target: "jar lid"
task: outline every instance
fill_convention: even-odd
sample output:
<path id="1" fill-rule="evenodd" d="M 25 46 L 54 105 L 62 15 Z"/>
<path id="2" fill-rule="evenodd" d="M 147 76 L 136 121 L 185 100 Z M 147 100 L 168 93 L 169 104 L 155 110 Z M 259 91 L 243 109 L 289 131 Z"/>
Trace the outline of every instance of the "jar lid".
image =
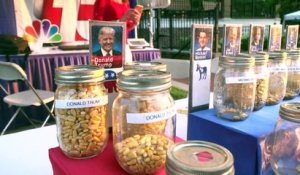
<path id="1" fill-rule="evenodd" d="M 55 71 L 55 82 L 59 84 L 60 83 L 64 84 L 83 83 L 90 83 L 102 81 L 104 80 L 104 69 L 99 67 L 100 66 L 92 65 L 78 65 L 74 66 L 68 66 L 58 67 Z"/>
<path id="2" fill-rule="evenodd" d="M 300 58 L 300 49 L 294 49 L 292 50 L 287 50 L 287 55 L 289 58 L 296 59 Z"/>
<path id="3" fill-rule="evenodd" d="M 294 122 L 300 123 L 300 102 L 289 102 L 291 103 L 287 103 L 281 104 L 279 113 L 281 118 Z"/>
<path id="4" fill-rule="evenodd" d="M 219 145 L 210 142 L 202 141 L 187 141 L 172 145 L 167 151 L 166 170 L 168 172 L 171 174 L 199 175 L 218 175 L 222 174 L 233 175 L 234 173 L 234 167 L 233 163 L 234 163 L 233 157 L 230 151 L 223 147 Z"/>
<path id="5" fill-rule="evenodd" d="M 256 52 L 258 53 L 254 53 L 250 55 L 253 56 L 255 59 L 255 64 L 265 64 L 267 63 L 269 58 L 269 54 L 266 52 Z"/>
<path id="6" fill-rule="evenodd" d="M 124 70 L 153 70 L 166 71 L 167 69 L 167 65 L 160 62 L 153 62 L 142 61 L 138 62 L 132 62 L 124 65 Z"/>
<path id="7" fill-rule="evenodd" d="M 135 91 L 158 91 L 165 90 L 171 87 L 171 74 L 168 72 L 161 71 L 143 70 L 127 70 L 123 71 L 118 74 L 117 85 L 118 89 L 122 90 Z"/>
<path id="8" fill-rule="evenodd" d="M 229 65 L 246 66 L 254 66 L 255 64 L 255 58 L 252 56 L 248 54 L 237 54 L 239 55 L 231 56 L 221 56 L 221 60 L 220 58 L 219 63 L 221 65 Z"/>
<path id="9" fill-rule="evenodd" d="M 268 52 L 269 55 L 269 59 L 274 60 L 285 60 L 287 57 L 287 52 L 284 50 L 280 50 L 282 51 L 272 51 Z"/>

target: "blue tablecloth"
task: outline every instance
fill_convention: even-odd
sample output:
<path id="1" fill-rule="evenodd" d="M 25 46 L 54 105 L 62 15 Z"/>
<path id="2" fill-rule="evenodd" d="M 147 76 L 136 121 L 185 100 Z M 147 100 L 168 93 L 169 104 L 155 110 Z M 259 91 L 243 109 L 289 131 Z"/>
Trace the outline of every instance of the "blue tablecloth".
<path id="1" fill-rule="evenodd" d="M 187 140 L 203 140 L 213 142 L 221 145 L 230 150 L 234 157 L 236 173 L 236 175 L 250 175 L 269 174 L 273 174 L 270 165 L 266 162 L 268 158 L 265 153 L 264 144 L 265 139 L 268 134 L 273 131 L 278 117 L 280 104 L 272 106 L 267 106 L 256 112 L 251 113 L 251 114 L 247 120 L 234 122 L 222 119 L 217 117 L 214 109 L 205 110 L 191 113 L 189 114 L 188 123 L 188 129 Z M 300 101 L 300 96 L 295 99 L 281 102 L 283 103 L 294 101 Z"/>

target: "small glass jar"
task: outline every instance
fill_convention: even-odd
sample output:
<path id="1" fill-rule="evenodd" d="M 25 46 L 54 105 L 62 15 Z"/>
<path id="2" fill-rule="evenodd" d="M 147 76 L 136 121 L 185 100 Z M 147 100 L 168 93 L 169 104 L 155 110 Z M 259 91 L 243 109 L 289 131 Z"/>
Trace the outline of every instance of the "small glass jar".
<path id="1" fill-rule="evenodd" d="M 234 166 L 234 161 L 233 156 L 229 150 L 222 146 L 210 142 L 202 141 L 196 141 L 190 140 L 192 141 L 187 141 L 174 144 L 169 148 L 167 152 L 166 171 L 167 175 L 193 175 L 197 174 L 210 175 L 234 175 L 235 171 Z"/>
<path id="2" fill-rule="evenodd" d="M 286 62 L 288 70 L 288 75 L 286 89 L 286 93 L 284 99 L 285 100 L 293 99 L 294 98 L 299 95 L 300 89 L 300 49 L 296 50 L 291 50 L 287 51 L 287 60 Z"/>
<path id="3" fill-rule="evenodd" d="M 266 52 L 259 52 L 256 54 L 251 55 L 255 57 L 255 64 L 256 84 L 256 89 L 255 98 L 254 109 L 252 110 L 256 111 L 259 110 L 265 106 L 268 94 L 269 76 L 269 71 L 267 66 L 268 62 L 269 56 Z"/>
<path id="4" fill-rule="evenodd" d="M 298 102 L 289 103 L 281 104 L 279 113 L 279 117 L 275 127 L 274 132 L 269 135 L 273 141 L 273 143 L 271 146 L 271 150 L 270 161 L 272 168 L 276 174 L 289 175 L 300 175 L 300 103 Z"/>
<path id="5" fill-rule="evenodd" d="M 222 56 L 219 61 L 219 68 L 215 76 L 214 83 L 214 96 L 213 101 L 216 112 L 219 117 L 230 120 L 243 120 L 247 118 L 252 111 L 254 106 L 255 97 L 256 81 L 254 68 L 255 60 L 251 55 L 241 54 L 236 56 Z"/>
<path id="6" fill-rule="evenodd" d="M 159 71 L 167 71 L 167 65 L 160 62 L 156 62 L 142 61 L 138 61 L 136 62 L 131 62 L 124 65 L 124 70 L 151 70 L 156 71 L 154 70 Z"/>
<path id="7" fill-rule="evenodd" d="M 119 92 L 113 103 L 112 111 L 113 131 L 113 142 L 116 158 L 120 166 L 126 171 L 131 174 L 153 174 L 159 171 L 164 167 L 166 159 L 166 151 L 174 142 L 175 138 L 176 122 L 176 112 L 173 99 L 170 94 L 171 80 L 171 75 L 167 72 L 138 70 L 140 71 L 127 70 L 122 72 L 118 75 L 117 84 Z"/>
<path id="8" fill-rule="evenodd" d="M 269 82 L 268 96 L 266 105 L 275 105 L 281 102 L 285 96 L 287 80 L 288 73 L 287 71 L 286 60 L 287 56 L 286 52 L 282 51 L 276 51 L 272 52 L 269 52 L 269 57 L 268 68 L 270 73 Z"/>
<path id="9" fill-rule="evenodd" d="M 104 70 L 94 65 L 82 65 L 78 66 L 66 66 L 57 68 L 55 72 L 55 81 L 57 85 L 57 89 L 55 93 L 55 109 L 57 129 L 57 134 L 59 145 L 64 154 L 71 158 L 75 158 L 79 159 L 92 157 L 103 151 L 107 143 L 108 137 L 108 128 L 107 111 L 108 99 L 107 92 L 103 84 L 104 78 Z"/>

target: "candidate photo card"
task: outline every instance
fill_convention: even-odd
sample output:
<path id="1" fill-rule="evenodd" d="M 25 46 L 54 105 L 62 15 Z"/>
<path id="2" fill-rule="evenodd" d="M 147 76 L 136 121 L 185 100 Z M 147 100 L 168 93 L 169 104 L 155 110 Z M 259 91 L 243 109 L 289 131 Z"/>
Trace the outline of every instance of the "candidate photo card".
<path id="1" fill-rule="evenodd" d="M 281 46 L 282 30 L 282 25 L 278 24 L 276 25 L 270 25 L 269 37 L 268 50 L 268 51 L 272 51 L 281 50 Z"/>
<path id="2" fill-rule="evenodd" d="M 286 49 L 288 50 L 292 49 L 296 49 L 297 48 L 298 34 L 299 26 L 297 25 L 288 25 L 287 28 L 286 43 Z"/>
<path id="3" fill-rule="evenodd" d="M 225 24 L 224 27 L 224 33 L 223 50 L 223 55 L 225 55 L 232 56 L 237 55 L 240 53 L 241 41 L 242 29 L 242 25 L 240 24 Z"/>
<path id="4" fill-rule="evenodd" d="M 200 110 L 208 109 L 209 105 L 210 97 L 210 84 L 211 68 L 211 64 L 213 45 L 213 25 L 199 24 L 192 24 L 192 38 L 193 38 L 192 42 L 191 59 L 190 64 L 191 70 L 190 68 L 189 91 L 189 112 Z"/>
<path id="5" fill-rule="evenodd" d="M 119 69 L 123 67 L 124 61 L 125 46 L 126 32 L 126 24 L 122 22 L 92 21 L 90 23 L 90 43 L 89 52 L 91 65 L 92 64 L 98 65 L 106 69 Z"/>
<path id="6" fill-rule="evenodd" d="M 251 24 L 250 26 L 249 49 L 249 53 L 254 53 L 263 51 L 264 39 L 264 35 L 265 25 L 261 25 Z"/>

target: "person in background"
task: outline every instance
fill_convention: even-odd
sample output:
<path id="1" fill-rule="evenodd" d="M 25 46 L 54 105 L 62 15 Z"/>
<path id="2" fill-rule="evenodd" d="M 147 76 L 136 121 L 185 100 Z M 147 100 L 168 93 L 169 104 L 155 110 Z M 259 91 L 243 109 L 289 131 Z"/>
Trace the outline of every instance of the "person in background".
<path id="1" fill-rule="evenodd" d="M 102 27 L 99 31 L 98 36 L 98 40 L 101 47 L 100 49 L 93 53 L 93 55 L 100 56 L 112 56 L 121 55 L 121 52 L 114 50 L 113 49 L 115 37 L 115 30 L 111 27 Z"/>
<path id="2" fill-rule="evenodd" d="M 94 7 L 94 20 L 111 21 L 115 21 L 126 22 L 127 32 L 128 32 L 133 29 L 137 24 L 138 26 L 141 16 L 141 11 L 138 10 L 134 8 L 130 8 L 129 1 L 130 0 L 96 0 Z"/>
<path id="3" fill-rule="evenodd" d="M 255 52 L 262 51 L 263 49 L 262 37 L 263 35 L 262 27 L 258 26 L 254 26 L 253 29 L 252 41 L 251 43 L 250 50 L 251 52 Z"/>

